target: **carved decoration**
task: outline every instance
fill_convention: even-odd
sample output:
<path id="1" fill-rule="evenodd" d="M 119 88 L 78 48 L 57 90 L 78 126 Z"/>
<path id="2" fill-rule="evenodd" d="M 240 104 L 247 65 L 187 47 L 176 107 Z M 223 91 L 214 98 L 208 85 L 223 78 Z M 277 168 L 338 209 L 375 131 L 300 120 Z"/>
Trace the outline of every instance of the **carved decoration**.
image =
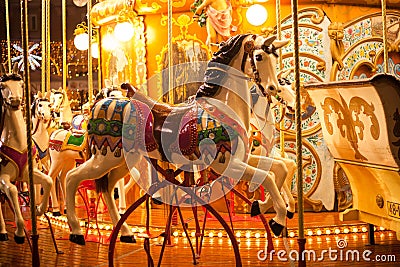
<path id="1" fill-rule="evenodd" d="M 328 28 L 328 34 L 331 40 L 330 48 L 331 50 L 333 60 L 337 62 L 338 64 L 338 68 L 339 70 L 343 69 L 344 65 L 342 59 L 342 57 L 344 53 L 344 46 L 343 42 L 344 32 L 343 24 L 338 22 L 333 22 Z"/>
<path id="2" fill-rule="evenodd" d="M 369 160 L 361 154 L 358 148 L 358 141 L 364 139 L 364 123 L 360 120 L 359 115 L 362 113 L 369 117 L 372 124 L 370 129 L 370 133 L 373 139 L 378 140 L 380 133 L 380 128 L 378 120 L 374 113 L 375 109 L 372 103 L 368 104 L 365 100 L 359 97 L 352 97 L 348 107 L 342 96 L 340 95 L 341 103 L 334 99 L 329 97 L 325 98 L 324 103 L 320 105 L 324 111 L 324 120 L 327 130 L 330 135 L 333 135 L 333 126 L 330 120 L 330 115 L 334 113 L 338 115 L 337 124 L 337 128 L 339 129 L 342 136 L 347 138 L 351 145 L 355 153 L 355 158 L 361 160 Z"/>

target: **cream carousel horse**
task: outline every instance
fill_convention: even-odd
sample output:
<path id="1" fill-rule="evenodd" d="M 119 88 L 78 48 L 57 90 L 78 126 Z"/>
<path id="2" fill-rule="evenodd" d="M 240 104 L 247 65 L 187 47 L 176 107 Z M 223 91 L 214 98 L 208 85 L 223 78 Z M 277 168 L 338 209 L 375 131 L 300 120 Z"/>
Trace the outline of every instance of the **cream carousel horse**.
<path id="1" fill-rule="evenodd" d="M 286 207 L 276 183 L 283 185 L 284 180 L 278 182 L 278 176 L 273 176 L 269 169 L 276 163 L 268 157 L 252 155 L 248 153 L 249 146 L 247 136 L 250 126 L 250 91 L 246 81 L 254 81 L 257 85 L 259 94 L 267 98 L 277 96 L 278 84 L 275 67 L 276 50 L 287 44 L 287 41 L 276 41 L 274 36 L 267 38 L 255 35 L 238 35 L 224 42 L 209 63 L 205 76 L 205 82 L 198 90 L 195 101 L 185 106 L 176 107 L 159 103 L 134 90 L 129 84 L 123 84 L 123 88 L 131 89 L 133 97 L 129 100 L 107 98 L 98 102 L 93 108 L 89 124 L 89 143 L 92 154 L 91 158 L 80 166 L 67 174 L 67 217 L 71 228 L 70 241 L 81 245 L 85 243 L 75 211 L 75 194 L 81 181 L 103 178 L 107 181 L 107 191 L 104 195 L 113 224 L 116 225 L 120 217 L 110 193 L 119 179 L 127 174 L 130 168 L 136 166 L 142 155 L 151 158 L 176 164 L 192 164 L 211 167 L 215 172 L 237 180 L 254 181 L 263 185 L 271 197 L 277 215 L 268 222 L 275 235 L 279 235 L 285 227 Z M 133 234 L 126 223 L 122 226 L 120 241 L 125 242 L 134 242 Z"/>
<path id="2" fill-rule="evenodd" d="M 5 74 L 4 67 L 0 66 L 0 88 L 1 92 L 0 97 L 1 109 L 1 138 L 0 157 L 1 161 L 0 166 L 0 190 L 6 194 L 13 206 L 15 215 L 16 229 L 14 237 L 15 242 L 19 244 L 23 244 L 25 239 L 24 230 L 24 220 L 19 205 L 17 187 L 11 182 L 18 181 L 28 181 L 28 163 L 26 127 L 23 112 L 21 107 L 23 92 L 23 82 L 21 76 L 18 75 L 18 69 L 16 64 L 12 74 Z M 34 159 L 33 180 L 35 184 L 41 184 L 43 191 L 43 201 L 37 206 L 36 215 L 41 216 L 47 209 L 50 191 L 52 184 L 52 179 L 38 169 L 36 161 Z M 0 209 L 0 241 L 4 241 L 8 239 L 3 216 Z M 32 151 L 32 156 L 36 156 L 36 150 L 34 145 Z"/>
<path id="3" fill-rule="evenodd" d="M 61 88 L 57 90 L 52 89 L 50 99 L 54 114 L 54 117 L 55 125 L 52 127 L 57 129 L 62 127 L 65 129 L 69 129 L 73 116 L 72 110 L 71 109 L 70 104 L 66 91 Z"/>
<path id="4" fill-rule="evenodd" d="M 252 114 L 251 123 L 255 128 L 251 133 L 258 135 L 258 144 L 256 145 L 251 141 L 251 149 L 253 154 L 272 157 L 277 163 L 281 164 L 281 168 L 271 169 L 275 176 L 277 175 L 281 175 L 283 164 L 287 170 L 282 187 L 282 192 L 288 206 L 287 209 L 287 217 L 292 219 L 295 211 L 295 202 L 290 189 L 291 183 L 297 166 L 294 161 L 286 157 L 282 157 L 279 151 L 273 148 L 274 142 L 274 135 L 275 123 L 270 111 L 271 111 L 271 104 L 277 104 L 277 100 L 273 98 L 273 102 L 269 104 L 266 99 L 259 96 L 254 86 L 251 91 L 252 93 Z M 290 71 L 282 74 L 278 79 L 280 86 L 280 92 L 281 96 L 285 101 L 284 105 L 291 111 L 295 100 L 290 81 L 286 79 Z M 255 216 L 261 213 L 265 213 L 268 209 L 272 207 L 272 203 L 269 196 L 263 201 L 255 201 L 252 206 L 251 215 Z M 254 184 L 249 187 L 254 188 L 259 185 Z"/>
<path id="5" fill-rule="evenodd" d="M 48 153 L 49 139 L 49 135 L 48 131 L 52 119 L 50 97 L 50 92 L 43 95 L 40 91 L 36 96 L 32 104 L 31 109 L 33 130 L 32 131 L 32 138 L 36 147 L 38 151 L 38 155 L 44 170 L 48 172 L 50 168 L 50 159 Z"/>

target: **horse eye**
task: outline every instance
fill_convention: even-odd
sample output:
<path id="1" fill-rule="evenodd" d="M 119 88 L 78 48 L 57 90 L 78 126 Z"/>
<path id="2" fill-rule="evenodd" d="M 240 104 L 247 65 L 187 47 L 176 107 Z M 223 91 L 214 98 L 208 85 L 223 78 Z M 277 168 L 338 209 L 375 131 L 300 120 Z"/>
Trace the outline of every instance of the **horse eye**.
<path id="1" fill-rule="evenodd" d="M 40 104 L 37 106 L 41 107 L 44 105 Z"/>
<path id="2" fill-rule="evenodd" d="M 260 54 L 259 54 L 255 55 L 256 62 L 257 61 L 262 61 L 263 59 L 262 55 Z"/>

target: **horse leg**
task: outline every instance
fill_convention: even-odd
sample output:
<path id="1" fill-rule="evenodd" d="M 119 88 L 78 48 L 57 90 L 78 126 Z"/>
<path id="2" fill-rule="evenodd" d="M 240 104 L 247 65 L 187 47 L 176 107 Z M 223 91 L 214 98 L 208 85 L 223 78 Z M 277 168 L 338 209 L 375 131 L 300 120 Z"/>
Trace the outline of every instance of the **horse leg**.
<path id="1" fill-rule="evenodd" d="M 241 160 L 231 156 L 228 162 L 229 162 L 228 166 L 222 166 L 215 162 L 219 161 L 217 160 L 212 163 L 210 167 L 217 171 L 219 173 L 231 178 L 251 182 L 254 180 L 260 182 L 269 193 L 272 199 L 273 205 L 276 212 L 276 216 L 270 221 L 270 225 L 275 235 L 280 235 L 285 225 L 286 211 L 286 207 L 283 199 L 281 195 L 275 182 L 274 175 L 270 172 L 252 166 L 247 164 Z M 256 201 L 252 204 L 256 203 L 257 206 L 259 204 Z"/>
<path id="2" fill-rule="evenodd" d="M 58 160 L 54 160 L 53 158 L 53 161 L 50 167 L 49 174 L 53 182 L 53 186 L 52 186 L 50 194 L 51 194 L 53 216 L 61 216 L 60 209 L 60 207 L 57 194 L 56 191 L 57 182 L 56 180 L 62 168 L 62 162 Z"/>
<path id="3" fill-rule="evenodd" d="M 82 245 L 86 244 L 84 238 L 80 228 L 79 222 L 76 215 L 75 206 L 75 195 L 78 187 L 81 182 L 85 180 L 93 180 L 101 177 L 108 173 L 112 167 L 124 164 L 124 157 L 119 158 L 103 156 L 99 155 L 93 155 L 89 160 L 84 163 L 78 168 L 73 169 L 67 173 L 66 180 L 66 200 L 67 216 L 68 222 L 71 228 L 70 241 Z"/>
<path id="4" fill-rule="evenodd" d="M 119 214 L 123 214 L 125 212 L 126 208 L 126 202 L 125 193 L 126 195 L 125 186 L 125 177 L 124 177 L 120 179 L 119 180 L 117 183 L 118 192 L 119 196 L 119 204 L 118 206 Z"/>
<path id="5" fill-rule="evenodd" d="M 6 241 L 8 240 L 8 236 L 5 223 L 2 211 L 1 202 L 0 203 L 0 241 Z"/>
<path id="6" fill-rule="evenodd" d="M 103 192 L 104 199 L 108 208 L 110 217 L 114 226 L 117 224 L 120 219 L 120 215 L 116 206 L 115 202 L 112 197 L 113 188 L 117 182 L 122 180 L 121 177 L 124 177 L 128 173 L 128 169 L 125 164 L 113 170 L 112 169 L 108 176 L 108 192 Z M 135 239 L 132 232 L 126 222 L 121 226 L 121 236 L 120 238 L 121 242 L 130 243 L 136 243 Z M 122 193 L 119 197 L 121 198 Z"/>
<path id="7" fill-rule="evenodd" d="M 33 180 L 35 184 L 41 184 L 41 185 L 43 189 L 43 197 L 41 202 L 39 206 L 37 206 L 36 215 L 36 216 L 40 216 L 44 214 L 46 212 L 48 205 L 50 194 L 51 188 L 53 187 L 53 183 L 51 177 L 43 173 L 36 168 L 34 170 L 33 176 Z"/>
<path id="8" fill-rule="evenodd" d="M 10 177 L 7 175 L 2 174 L 0 178 L 0 184 L 1 188 L 0 189 L 4 192 L 5 192 L 12 205 L 12 207 L 14 211 L 15 220 L 16 224 L 16 228 L 15 232 L 14 239 L 17 244 L 23 244 L 25 239 L 24 228 L 24 220 L 21 212 L 20 207 L 18 200 L 18 192 L 17 187 L 10 182 Z"/>
<path id="9" fill-rule="evenodd" d="M 75 167 L 75 159 L 69 158 L 67 159 L 69 160 L 65 160 L 63 164 L 63 165 L 59 178 L 61 186 L 61 189 L 62 193 L 60 197 L 60 202 L 64 203 L 64 207 L 65 206 L 66 196 L 66 177 L 67 173 Z"/>
<path id="10" fill-rule="evenodd" d="M 288 172 L 286 177 L 285 182 L 283 185 L 282 190 L 284 194 L 285 200 L 288 206 L 287 209 L 287 214 L 288 218 L 292 218 L 294 214 L 295 210 L 295 201 L 291 191 L 291 186 L 293 177 L 297 168 L 297 165 L 295 161 L 287 158 L 280 158 L 286 165 Z"/>

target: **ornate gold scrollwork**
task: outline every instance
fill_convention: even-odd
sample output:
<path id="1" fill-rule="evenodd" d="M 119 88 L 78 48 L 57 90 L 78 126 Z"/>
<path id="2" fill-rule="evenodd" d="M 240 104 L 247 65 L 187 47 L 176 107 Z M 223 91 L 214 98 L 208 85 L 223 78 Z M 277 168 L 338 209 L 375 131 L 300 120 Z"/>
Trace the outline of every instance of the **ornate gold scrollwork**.
<path id="1" fill-rule="evenodd" d="M 338 70 L 342 70 L 344 66 L 342 59 L 343 56 L 345 51 L 344 48 L 343 40 L 344 34 L 344 28 L 342 23 L 338 22 L 334 22 L 329 25 L 328 30 L 328 34 L 331 40 L 330 45 L 330 47 L 332 55 L 333 60 L 337 62 L 338 64 Z"/>
<path id="2" fill-rule="evenodd" d="M 363 99 L 359 97 L 352 97 L 348 107 L 342 96 L 340 94 L 341 103 L 334 99 L 329 97 L 325 98 L 324 102 L 321 106 L 324 111 L 324 121 L 329 134 L 333 135 L 333 126 L 329 118 L 329 114 L 335 113 L 338 115 L 337 126 L 342 136 L 347 138 L 355 152 L 355 158 L 362 160 L 369 160 L 361 154 L 358 148 L 358 141 L 364 139 L 364 124 L 360 119 L 360 114 L 362 113 L 370 118 L 371 122 L 370 133 L 373 139 L 378 140 L 380 135 L 380 128 L 378 120 L 374 113 L 375 109 L 373 103 L 369 104 Z"/>

